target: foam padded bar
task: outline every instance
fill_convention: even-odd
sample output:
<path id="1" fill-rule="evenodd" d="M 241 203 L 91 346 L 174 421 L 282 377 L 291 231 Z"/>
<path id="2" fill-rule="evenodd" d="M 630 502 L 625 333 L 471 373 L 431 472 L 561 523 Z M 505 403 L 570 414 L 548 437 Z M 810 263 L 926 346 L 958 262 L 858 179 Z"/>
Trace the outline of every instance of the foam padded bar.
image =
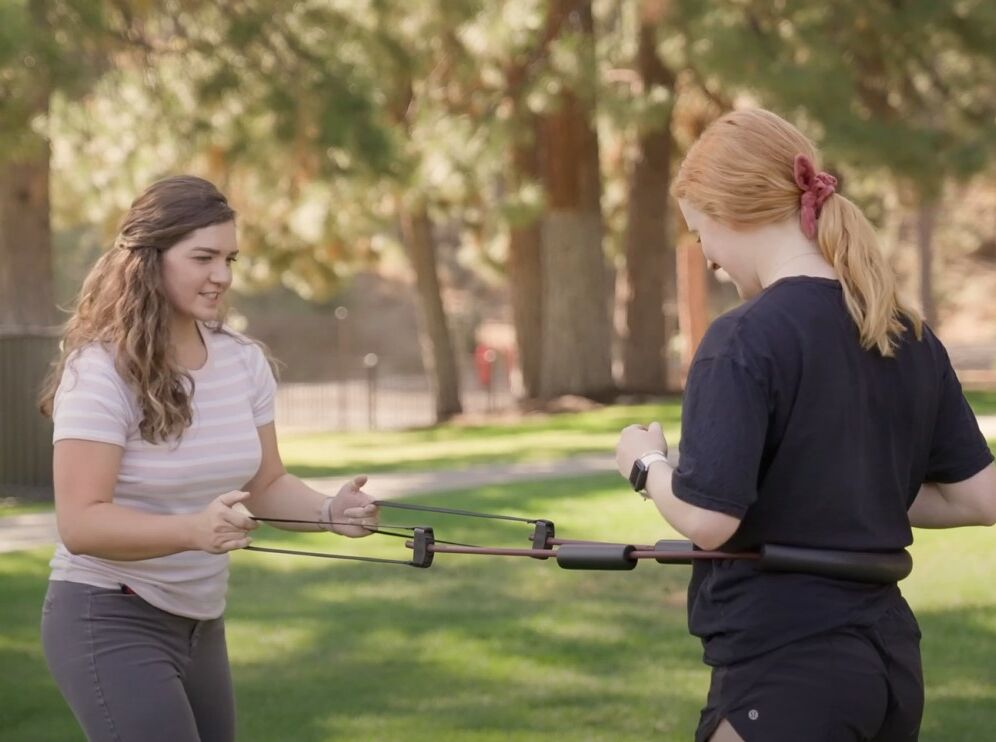
<path id="1" fill-rule="evenodd" d="M 631 570 L 636 567 L 637 561 L 629 556 L 636 548 L 632 545 L 603 543 L 562 544 L 557 550 L 556 556 L 558 565 L 563 569 L 582 570 L 611 570 L 620 571 Z"/>
<path id="2" fill-rule="evenodd" d="M 761 558 L 757 565 L 762 571 L 777 572 L 799 572 L 861 582 L 887 584 L 897 582 L 908 576 L 912 569 L 912 556 L 906 551 L 880 553 L 870 552 L 854 552 L 810 549 L 777 545 L 766 545 L 761 548 Z"/>
<path id="3" fill-rule="evenodd" d="M 664 539 L 657 541 L 654 547 L 655 551 L 687 553 L 690 554 L 694 552 L 694 545 L 689 541 Z M 661 564 L 692 564 L 693 560 L 690 556 L 684 559 L 679 556 L 670 556 L 667 558 L 659 558 L 655 560 Z"/>

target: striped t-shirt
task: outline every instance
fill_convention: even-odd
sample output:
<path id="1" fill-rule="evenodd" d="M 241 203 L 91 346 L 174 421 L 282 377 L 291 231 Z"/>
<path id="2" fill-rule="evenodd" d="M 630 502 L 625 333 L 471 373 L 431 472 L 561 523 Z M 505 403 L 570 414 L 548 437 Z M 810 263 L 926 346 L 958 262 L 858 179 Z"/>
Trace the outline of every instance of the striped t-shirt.
<path id="1" fill-rule="evenodd" d="M 257 427 L 273 421 L 274 376 L 260 347 L 229 330 L 215 332 L 200 326 L 208 357 L 202 368 L 193 371 L 192 424 L 176 442 L 149 444 L 139 435 L 140 410 L 135 392 L 117 373 L 112 352 L 97 343 L 81 348 L 68 362 L 53 403 L 54 440 L 81 439 L 115 444 L 125 449 L 112 498 L 115 504 L 153 513 L 186 514 L 201 511 L 220 494 L 243 488 L 260 468 L 261 448 Z M 168 612 L 196 619 L 216 618 L 224 612 L 228 573 L 228 556 L 193 550 L 140 561 L 118 561 L 72 554 L 60 542 L 51 563 L 51 578 L 113 589 L 125 584 L 151 604 Z"/>

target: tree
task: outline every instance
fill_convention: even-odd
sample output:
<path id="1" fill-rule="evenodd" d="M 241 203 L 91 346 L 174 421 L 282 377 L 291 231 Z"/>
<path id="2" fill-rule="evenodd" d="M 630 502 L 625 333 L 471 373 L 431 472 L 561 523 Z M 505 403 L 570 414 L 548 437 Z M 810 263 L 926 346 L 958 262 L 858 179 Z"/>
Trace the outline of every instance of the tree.
<path id="1" fill-rule="evenodd" d="M 58 60 L 53 54 L 56 50 L 45 40 L 50 31 L 50 4 L 40 0 L 23 4 L 0 6 L 0 28 L 5 29 L 0 44 L 0 100 L 4 101 L 0 116 L 0 132 L 6 153 L 0 162 L 0 324 L 48 326 L 55 321 L 51 256 L 51 229 L 49 219 L 49 142 L 35 127 L 47 112 Z"/>
<path id="2" fill-rule="evenodd" d="M 506 263 L 506 271 L 525 393 L 527 398 L 539 398 L 541 389 L 543 306 L 542 235 L 540 227 L 540 212 L 525 207 L 522 212 L 509 218 L 508 256 Z M 521 127 L 509 150 L 507 169 L 509 184 L 513 192 L 520 193 L 540 180 L 539 130 L 537 116 L 516 102 L 517 113 L 514 117 Z"/>
<path id="3" fill-rule="evenodd" d="M 689 1 L 684 3 L 695 37 L 709 40 L 692 46 L 692 61 L 732 87 L 750 91 L 783 112 L 814 122 L 810 128 L 826 137 L 825 150 L 832 159 L 868 168 L 885 167 L 916 196 L 910 207 L 919 213 L 922 305 L 931 314 L 932 213 L 945 180 L 966 178 L 984 168 L 996 147 L 996 60 L 991 53 L 996 44 L 996 16 L 987 4 L 918 2 L 860 2 L 856 0 L 829 5 L 800 0 L 777 8 L 763 1 L 711 3 L 709 13 Z"/>
<path id="4" fill-rule="evenodd" d="M 546 208 L 542 220 L 542 267 L 544 282 L 542 317 L 543 355 L 541 365 L 540 394 L 545 400 L 569 393 L 603 399 L 615 393 L 611 370 L 607 269 L 602 246 L 601 182 L 597 133 L 594 125 L 595 89 L 594 25 L 589 1 L 551 0 L 547 22 L 562 29 L 556 43 L 561 47 L 553 56 L 559 93 L 540 121 L 541 169 Z"/>
<path id="5" fill-rule="evenodd" d="M 657 51 L 658 30 L 666 18 L 667 5 L 661 0 L 642 0 L 639 11 L 635 67 L 639 77 L 638 90 L 645 104 L 636 125 L 638 132 L 628 191 L 629 199 L 625 243 L 626 278 L 629 290 L 626 311 L 626 332 L 623 339 L 623 388 L 631 392 L 660 393 L 667 385 L 665 360 L 666 330 L 663 308 L 664 290 L 667 283 L 674 280 L 674 253 L 670 243 L 668 226 L 670 197 L 669 190 L 673 148 L 670 123 L 674 102 L 676 77 L 663 63 Z"/>
<path id="6" fill-rule="evenodd" d="M 421 152 L 411 144 L 420 138 L 419 123 L 407 118 L 428 101 L 412 95 L 420 83 L 416 76 L 429 65 L 419 39 L 399 38 L 399 34 L 418 32 L 400 23 L 401 8 L 388 3 L 346 13 L 314 1 L 293 5 L 257 0 L 224 7 L 197 4 L 154 16 L 141 29 L 141 39 L 150 51 L 150 66 L 140 72 L 152 81 L 137 92 L 154 120 L 161 115 L 172 122 L 177 146 L 172 161 L 162 162 L 163 169 L 190 168 L 214 178 L 244 207 L 240 222 L 251 279 L 260 282 L 279 280 L 307 298 L 327 297 L 356 266 L 375 260 L 381 236 L 392 235 L 405 244 L 413 266 L 426 330 L 427 366 L 434 376 L 439 420 L 460 412 L 458 375 L 436 274 L 430 186 L 419 192 Z M 125 69 L 118 74 L 119 91 L 128 90 L 135 73 Z"/>

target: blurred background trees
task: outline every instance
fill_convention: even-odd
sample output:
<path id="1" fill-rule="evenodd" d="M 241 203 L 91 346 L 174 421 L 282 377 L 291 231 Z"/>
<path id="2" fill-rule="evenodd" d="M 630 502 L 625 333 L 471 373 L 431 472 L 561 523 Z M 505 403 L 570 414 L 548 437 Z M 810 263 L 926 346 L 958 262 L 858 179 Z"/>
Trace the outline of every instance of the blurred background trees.
<path id="1" fill-rule="evenodd" d="M 519 395 L 545 405 L 567 394 L 606 400 L 621 392 L 647 394 L 680 387 L 682 368 L 708 318 L 736 300 L 728 287 L 707 285 L 701 257 L 689 243 L 666 191 L 683 152 L 709 122 L 731 106 L 765 104 L 795 122 L 823 146 L 828 163 L 880 228 L 891 258 L 932 321 L 961 339 L 996 344 L 994 178 L 996 94 L 996 13 L 991 4 L 916 0 L 877 2 L 630 0 L 427 0 L 421 3 L 251 0 L 218 4 L 189 0 L 149 3 L 138 0 L 3 0 L 0 17 L 0 325 L 51 325 L 98 252 L 109 244 L 117 220 L 137 193 L 156 177 L 186 170 L 215 180 L 238 208 L 242 250 L 235 307 L 293 368 L 315 368 L 309 356 L 378 351 L 384 363 L 423 368 L 432 377 L 437 420 L 460 414 L 468 360 L 475 344 L 492 345 L 521 380 Z M 333 317 L 340 305 L 351 309 L 347 323 Z"/>

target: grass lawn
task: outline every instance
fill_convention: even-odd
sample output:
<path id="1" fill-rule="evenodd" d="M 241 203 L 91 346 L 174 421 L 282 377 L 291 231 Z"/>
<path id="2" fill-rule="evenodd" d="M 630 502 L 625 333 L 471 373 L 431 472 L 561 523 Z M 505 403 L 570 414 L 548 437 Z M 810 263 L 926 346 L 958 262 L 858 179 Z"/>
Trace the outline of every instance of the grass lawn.
<path id="1" fill-rule="evenodd" d="M 47 512 L 52 510 L 52 503 L 47 501 L 43 502 L 26 502 L 14 497 L 0 499 L 0 517 L 42 512 Z"/>
<path id="2" fill-rule="evenodd" d="M 238 700 L 241 741 L 410 740 L 689 740 L 708 682 L 698 643 L 685 632 L 684 595 L 687 568 L 645 564 L 625 573 L 566 572 L 549 562 L 440 554 L 430 570 L 243 552 L 234 555 L 227 625 Z M 922 625 L 928 699 L 922 741 L 988 740 L 996 726 L 996 582 L 991 578 L 992 530 L 964 529 L 950 532 L 917 532 L 914 573 L 903 585 Z M 44 667 L 36 634 L 50 548 L 0 556 L 0 586 L 4 601 L 0 656 L 0 740 L 5 742 L 82 740 Z M 613 475 L 442 494 L 420 499 L 442 505 L 554 518 L 562 536 L 648 540 L 670 535 L 648 506 L 623 488 Z M 257 531 L 256 544 L 348 551 L 371 556 L 397 557 L 405 552 L 399 540 L 377 537 L 351 542 L 321 534 L 293 535 L 267 529 Z M 528 526 L 431 515 L 439 538 L 476 543 L 523 545 Z M 395 523 L 424 519 L 392 517 Z"/>
<path id="3" fill-rule="evenodd" d="M 300 476 L 327 476 L 384 471 L 419 471 L 468 467 L 474 465 L 553 460 L 579 454 L 611 455 L 620 430 L 631 423 L 661 422 L 670 438 L 677 435 L 680 421 L 680 399 L 674 399 L 655 405 L 613 406 L 582 413 L 528 416 L 515 422 L 503 422 L 487 425 L 443 425 L 439 427 L 402 431 L 281 435 L 280 445 L 283 458 L 291 471 Z"/>
<path id="4" fill-rule="evenodd" d="M 991 415 L 996 414 L 996 390 L 990 391 L 968 391 L 964 394 L 977 415 Z"/>
<path id="5" fill-rule="evenodd" d="M 399 431 L 291 434 L 279 436 L 283 460 L 291 472 L 302 477 L 318 477 L 394 471 L 413 472 L 530 461 L 549 461 L 580 454 L 597 454 L 610 457 L 620 430 L 628 424 L 656 420 L 662 423 L 670 440 L 677 440 L 680 420 L 680 401 L 676 398 L 656 405 L 615 406 L 582 413 L 528 416 L 516 422 L 503 422 L 487 425 L 443 425 L 433 428 Z M 16 497 L 5 497 L 0 484 L 0 517 L 51 509 L 51 503 L 32 503 Z"/>
<path id="6" fill-rule="evenodd" d="M 330 433 L 287 435 L 281 436 L 281 452 L 288 469 L 300 476 L 330 476 L 383 471 L 418 471 L 466 467 L 475 465 L 559 459 L 569 455 L 590 454 L 610 455 L 622 427 L 634 423 L 661 422 L 670 443 L 677 443 L 681 417 L 680 399 L 674 398 L 657 404 L 607 407 L 590 412 L 528 418 L 519 422 L 477 426 L 446 425 L 418 430 L 363 433 Z M 996 414 L 996 392 L 970 392 L 966 395 L 977 415 Z"/>
<path id="7" fill-rule="evenodd" d="M 491 464 L 554 460 L 573 455 L 587 454 L 610 455 L 622 427 L 635 422 L 660 421 L 671 444 L 677 443 L 680 424 L 680 399 L 673 398 L 657 404 L 608 407 L 585 413 L 527 417 L 517 422 L 501 422 L 489 425 L 446 425 L 418 430 L 346 433 L 318 433 L 281 435 L 280 444 L 283 459 L 291 472 L 302 477 L 332 476 L 393 471 L 413 472 Z M 13 497 L 6 499 L 0 491 L 0 516 L 50 509 L 52 505 L 28 503 Z M 996 414 L 996 392 L 970 392 L 966 395 L 977 415 Z"/>

